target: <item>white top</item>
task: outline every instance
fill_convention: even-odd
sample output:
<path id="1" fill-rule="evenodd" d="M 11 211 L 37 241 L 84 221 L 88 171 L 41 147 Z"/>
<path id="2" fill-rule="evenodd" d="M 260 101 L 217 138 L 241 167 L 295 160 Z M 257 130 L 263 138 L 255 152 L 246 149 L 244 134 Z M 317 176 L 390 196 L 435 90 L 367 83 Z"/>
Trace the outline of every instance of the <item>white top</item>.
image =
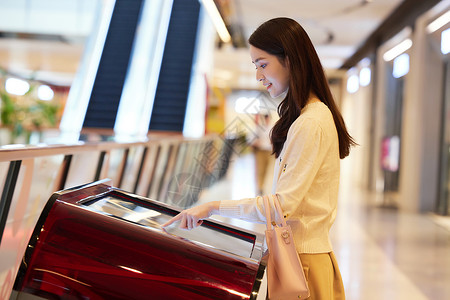
<path id="1" fill-rule="evenodd" d="M 313 102 L 303 108 L 299 117 L 293 123 L 288 132 L 287 137 L 280 155 L 275 162 L 272 194 L 277 194 L 288 223 L 292 229 L 298 253 L 325 253 L 333 251 L 329 237 L 329 231 L 336 217 L 340 166 L 338 135 L 332 115 L 327 106 L 321 102 Z M 220 215 L 243 219 L 254 222 L 265 223 L 265 216 L 262 198 L 247 198 L 239 200 L 225 200 L 220 202 Z"/>

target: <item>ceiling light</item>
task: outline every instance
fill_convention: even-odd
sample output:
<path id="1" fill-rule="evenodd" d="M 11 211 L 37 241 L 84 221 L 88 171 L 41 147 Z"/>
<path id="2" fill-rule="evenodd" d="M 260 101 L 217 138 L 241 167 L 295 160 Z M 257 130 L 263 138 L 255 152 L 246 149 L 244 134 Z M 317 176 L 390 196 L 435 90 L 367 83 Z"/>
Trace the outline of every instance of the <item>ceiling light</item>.
<path id="1" fill-rule="evenodd" d="M 401 54 L 407 50 L 412 47 L 412 41 L 411 39 L 407 39 L 405 40 L 389 50 L 384 53 L 383 58 L 386 61 L 390 61 Z"/>
<path id="2" fill-rule="evenodd" d="M 359 75 L 359 82 L 361 86 L 367 86 L 370 84 L 371 80 L 371 70 L 369 67 L 365 67 L 361 69 Z"/>
<path id="3" fill-rule="evenodd" d="M 360 65 L 363 67 L 370 67 L 371 63 L 371 62 L 370 58 L 367 57 L 363 59 L 359 62 L 359 66 Z"/>
<path id="4" fill-rule="evenodd" d="M 394 78 L 399 78 L 405 75 L 409 72 L 410 62 L 409 55 L 406 53 L 404 53 L 394 59 L 393 66 L 393 71 L 392 73 Z"/>
<path id="5" fill-rule="evenodd" d="M 354 74 L 355 75 L 351 75 L 347 80 L 347 91 L 351 94 L 352 94 L 358 91 L 359 87 L 359 79 L 358 75 Z"/>
<path id="6" fill-rule="evenodd" d="M 441 51 L 444 55 L 450 52 L 450 28 L 448 29 L 447 29 L 441 33 Z"/>
<path id="7" fill-rule="evenodd" d="M 221 16 L 213 0 L 201 0 L 211 19 L 217 31 L 219 36 L 223 42 L 227 43 L 231 41 L 231 37 Z"/>
<path id="8" fill-rule="evenodd" d="M 450 22 L 450 11 L 448 11 L 442 15 L 429 24 L 426 29 L 428 33 L 432 33 L 439 29 L 443 26 Z"/>

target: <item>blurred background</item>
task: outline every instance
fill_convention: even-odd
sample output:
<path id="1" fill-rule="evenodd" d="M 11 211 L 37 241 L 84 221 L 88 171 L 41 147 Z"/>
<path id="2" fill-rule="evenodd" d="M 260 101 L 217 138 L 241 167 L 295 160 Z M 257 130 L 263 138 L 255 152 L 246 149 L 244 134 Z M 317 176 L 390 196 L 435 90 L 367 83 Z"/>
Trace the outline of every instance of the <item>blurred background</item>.
<path id="1" fill-rule="evenodd" d="M 448 248 L 450 221 L 450 0 L 278 0 L 0 0 L 0 151 L 0 179 L 5 178 L 9 163 L 22 158 L 17 149 L 66 145 L 71 146 L 86 142 L 105 142 L 122 143 L 146 141 L 153 135 L 196 140 L 212 136 L 235 141 L 233 152 L 244 168 L 254 168 L 254 163 L 246 164 L 263 115 L 269 115 L 271 124 L 277 120 L 277 107 L 282 99 L 272 99 L 255 78 L 255 70 L 248 52 L 248 36 L 263 22 L 273 17 L 286 16 L 297 20 L 307 31 L 320 57 L 333 94 L 341 110 L 350 133 L 359 144 L 342 163 L 342 180 L 353 188 L 349 193 L 376 208 L 395 213 L 395 220 L 378 218 L 375 227 L 399 222 L 397 212 L 425 216 L 446 230 L 435 243 Z M 448 285 L 450 256 L 441 248 L 427 252 L 427 257 L 439 256 L 445 267 L 434 271 L 442 290 Z M 130 191 L 152 196 L 150 184 L 144 188 L 121 179 L 114 182 Z M 394 238 L 382 245 L 390 255 L 398 240 Z M 72 180 L 71 174 L 61 188 L 85 182 Z M 341 249 L 341 259 L 349 261 L 346 243 Z M 431 291 L 428 299 L 445 299 L 444 293 L 435 294 Z M 424 236 L 438 236 L 424 233 L 414 242 L 424 246 Z M 256 190 L 252 183 L 249 194 L 233 196 L 253 196 Z M 247 179 L 238 176 L 234 173 L 233 182 Z M 83 173 L 80 162 L 74 173 Z M 229 169 L 227 160 L 220 177 Z M 120 167 L 121 152 L 114 167 Z M 343 218 L 354 218 L 348 210 Z M 165 165 L 158 169 L 164 178 Z M 101 163 L 108 150 L 101 151 Z M 147 155 L 146 149 L 134 155 Z M 270 179 L 264 189 L 270 189 Z M 351 279 L 344 280 L 351 287 Z M 124 149 L 126 155 L 134 152 Z M 122 165 L 122 174 L 128 169 Z M 360 287 L 354 287 L 355 296 Z M 394 296 L 386 299 L 404 299 Z"/>
<path id="2" fill-rule="evenodd" d="M 0 87 L 1 103 L 0 144 L 31 144 L 76 141 L 87 132 L 101 140 L 110 137 L 129 139 L 145 137 L 149 131 L 176 132 L 188 137 L 198 137 L 213 133 L 230 136 L 245 136 L 250 141 L 255 130 L 255 115 L 269 113 L 276 121 L 279 99 L 271 99 L 257 83 L 253 66 L 249 57 L 247 38 L 259 24 L 272 17 L 287 16 L 299 21 L 309 34 L 321 59 L 336 101 L 340 106 L 351 133 L 361 146 L 354 148 L 351 158 L 359 163 L 352 175 L 361 186 L 387 193 L 383 203 L 415 211 L 433 211 L 446 216 L 449 210 L 449 146 L 450 127 L 448 101 L 448 1 L 347 0 L 343 1 L 278 1 L 228 0 L 206 1 L 138 0 L 128 1 L 96 0 L 0 0 Z"/>

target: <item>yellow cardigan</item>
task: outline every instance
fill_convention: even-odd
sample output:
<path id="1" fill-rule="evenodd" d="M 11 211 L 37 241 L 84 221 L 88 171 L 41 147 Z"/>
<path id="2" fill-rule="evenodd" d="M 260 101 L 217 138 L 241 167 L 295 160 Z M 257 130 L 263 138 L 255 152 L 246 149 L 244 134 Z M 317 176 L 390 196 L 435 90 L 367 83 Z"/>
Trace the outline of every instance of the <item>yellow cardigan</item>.
<path id="1" fill-rule="evenodd" d="M 333 251 L 329 237 L 329 231 L 336 217 L 340 170 L 339 145 L 335 124 L 331 113 L 327 106 L 321 102 L 312 102 L 303 108 L 300 115 L 291 126 L 281 153 L 275 161 L 272 194 L 277 195 L 288 223 L 292 229 L 298 253 L 325 253 Z M 224 200 L 220 202 L 219 214 L 223 216 L 232 217 L 259 223 L 265 223 L 265 216 L 262 199 L 260 197 L 237 200 Z"/>

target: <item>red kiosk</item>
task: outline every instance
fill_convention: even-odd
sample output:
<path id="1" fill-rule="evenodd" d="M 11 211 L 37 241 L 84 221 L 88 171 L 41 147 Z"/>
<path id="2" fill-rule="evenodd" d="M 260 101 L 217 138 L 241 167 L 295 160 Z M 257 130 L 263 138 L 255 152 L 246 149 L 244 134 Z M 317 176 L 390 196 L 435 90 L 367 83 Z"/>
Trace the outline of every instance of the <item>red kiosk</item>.
<path id="1" fill-rule="evenodd" d="M 159 226 L 177 214 L 178 210 L 163 203 L 128 193 L 100 182 L 54 193 L 42 213 L 31 238 L 16 279 L 12 299 L 29 294 L 48 299 L 257 299 L 266 263 L 262 260 L 263 246 L 263 236 L 218 222 L 206 220 L 197 230 L 186 231 L 173 226 L 163 229 Z"/>

